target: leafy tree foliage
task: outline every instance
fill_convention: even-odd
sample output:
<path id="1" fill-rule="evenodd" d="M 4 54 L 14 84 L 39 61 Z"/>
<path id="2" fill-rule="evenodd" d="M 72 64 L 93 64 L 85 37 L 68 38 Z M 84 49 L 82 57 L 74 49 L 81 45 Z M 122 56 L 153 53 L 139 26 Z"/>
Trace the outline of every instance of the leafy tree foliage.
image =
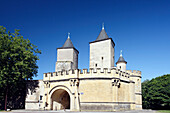
<path id="1" fill-rule="evenodd" d="M 39 59 L 37 55 L 41 53 L 37 48 L 36 46 L 31 43 L 28 39 L 24 39 L 19 32 L 19 30 L 15 30 L 15 32 L 13 33 L 7 32 L 6 28 L 2 26 L 0 26 L 0 90 L 0 98 L 5 101 L 5 110 L 8 101 L 7 100 L 9 95 L 11 96 L 15 94 L 18 90 L 18 86 L 25 87 L 24 85 L 22 86 L 25 82 L 25 80 L 32 79 L 33 76 L 37 76 L 38 68 L 37 64 L 36 64 Z"/>
<path id="2" fill-rule="evenodd" d="M 143 108 L 148 109 L 170 109 L 170 74 L 166 74 L 168 75 L 164 75 L 153 79 L 149 81 L 150 80 L 145 80 L 142 84 L 142 100 Z"/>

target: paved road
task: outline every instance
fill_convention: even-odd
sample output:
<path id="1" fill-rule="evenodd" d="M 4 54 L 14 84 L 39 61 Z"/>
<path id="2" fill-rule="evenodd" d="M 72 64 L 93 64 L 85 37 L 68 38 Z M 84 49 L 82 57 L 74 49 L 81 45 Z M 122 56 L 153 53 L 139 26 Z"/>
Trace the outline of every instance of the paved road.
<path id="1" fill-rule="evenodd" d="M 76 112 L 64 111 L 60 110 L 62 111 L 32 111 L 18 110 L 12 110 L 14 111 L 10 111 L 10 113 L 14 112 L 15 113 L 34 113 L 32 112 L 37 113 L 159 113 L 157 111 L 149 110 L 135 110 L 127 111 L 113 112 Z M 5 112 L 0 112 L 0 113 L 4 113 Z"/>

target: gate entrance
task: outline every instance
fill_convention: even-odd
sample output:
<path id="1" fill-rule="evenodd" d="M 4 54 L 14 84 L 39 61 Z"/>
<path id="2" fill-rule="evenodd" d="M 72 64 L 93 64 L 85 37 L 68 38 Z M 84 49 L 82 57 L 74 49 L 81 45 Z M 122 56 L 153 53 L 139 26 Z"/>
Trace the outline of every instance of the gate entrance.
<path id="1" fill-rule="evenodd" d="M 59 89 L 55 91 L 54 92 L 51 97 L 52 102 L 51 107 L 52 110 L 59 110 L 66 109 L 70 109 L 70 96 L 67 91 L 66 91 L 62 89 Z"/>

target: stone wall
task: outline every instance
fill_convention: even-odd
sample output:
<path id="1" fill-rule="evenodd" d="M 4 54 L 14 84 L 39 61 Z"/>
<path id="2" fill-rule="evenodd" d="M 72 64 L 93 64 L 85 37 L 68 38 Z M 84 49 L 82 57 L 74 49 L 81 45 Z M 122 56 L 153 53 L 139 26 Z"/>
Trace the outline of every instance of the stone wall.
<path id="1" fill-rule="evenodd" d="M 55 71 L 57 71 L 55 72 L 64 70 L 77 69 L 78 67 L 78 51 L 73 48 L 69 48 L 63 49 L 58 48 L 57 51 L 57 58 L 56 67 Z"/>
<path id="2" fill-rule="evenodd" d="M 132 71 L 124 72 L 116 68 L 108 69 L 110 68 L 106 68 L 102 69 L 99 68 L 95 69 L 91 69 L 90 68 L 89 73 L 87 69 L 79 70 L 79 69 L 60 72 L 46 73 L 44 73 L 44 81 L 45 85 L 44 106 L 46 101 L 48 104 L 48 106 L 46 106 L 46 109 L 51 109 L 52 104 L 50 99 L 53 92 L 58 90 L 61 89 L 66 91 L 69 93 L 71 102 L 70 103 L 70 108 L 72 111 L 79 110 L 94 110 L 99 109 L 99 111 L 103 109 L 107 109 L 109 110 L 107 111 L 136 109 L 135 104 L 137 101 L 140 105 L 141 103 L 135 93 L 135 89 L 138 85 L 140 88 L 140 79 L 137 86 L 136 83 L 136 79 L 133 79 L 134 75 L 140 77 L 141 76 L 139 71 Z M 104 107 L 99 107 L 102 106 Z"/>
<path id="3" fill-rule="evenodd" d="M 106 40 L 93 43 L 90 43 L 90 66 L 88 67 L 93 68 L 110 68 L 114 66 L 114 47 L 112 43 L 111 39 Z"/>
<path id="4" fill-rule="evenodd" d="M 88 111 L 96 110 L 101 111 L 105 111 L 107 108 L 107 111 L 112 111 L 136 109 L 141 109 L 141 103 L 142 105 L 141 96 L 141 71 L 130 71 L 124 72 L 116 68 L 108 69 L 110 68 L 106 68 L 102 69 L 98 68 L 96 69 L 90 69 L 88 73 L 88 69 L 78 70 L 80 69 L 58 72 L 48 73 L 44 73 L 44 77 L 43 81 L 34 82 L 34 85 L 29 85 L 34 87 L 28 91 L 26 102 L 26 109 L 34 109 L 39 108 L 37 109 L 55 110 L 61 108 L 62 104 L 59 100 L 63 96 L 59 93 L 60 91 L 65 92 L 69 95 L 69 99 L 64 100 L 69 100 L 70 104 L 68 108 L 72 111 L 77 111 L 81 110 Z M 42 101 L 39 99 L 41 94 L 43 96 Z M 63 106 L 67 106 L 64 103 Z M 69 102 L 64 102 L 67 103 Z"/>
<path id="5" fill-rule="evenodd" d="M 40 109 L 44 109 L 43 106 L 44 108 L 43 103 L 44 88 L 44 84 L 42 80 L 30 80 L 32 81 L 28 81 L 27 84 L 27 90 L 25 104 L 25 109 L 30 110 Z"/>

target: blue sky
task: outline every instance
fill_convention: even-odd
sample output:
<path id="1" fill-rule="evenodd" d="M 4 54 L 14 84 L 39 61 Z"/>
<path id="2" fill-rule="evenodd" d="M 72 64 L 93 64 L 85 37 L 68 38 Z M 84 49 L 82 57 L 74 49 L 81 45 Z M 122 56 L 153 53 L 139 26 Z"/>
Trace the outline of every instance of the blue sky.
<path id="1" fill-rule="evenodd" d="M 57 55 L 56 48 L 63 46 L 63 45 L 67 38 L 67 33 L 70 32 L 71 34 L 71 39 L 74 45 L 79 51 L 79 68 L 81 69 L 89 67 L 89 42 L 94 41 L 97 37 L 101 30 L 102 24 L 104 21 L 105 25 L 105 29 L 109 37 L 111 37 L 115 43 L 115 60 L 117 61 L 119 57 L 120 50 L 123 50 L 123 56 L 127 62 L 127 69 L 136 70 L 142 70 L 142 81 L 146 79 L 150 79 L 161 75 L 170 73 L 170 0 L 0 0 L 0 25 L 1 25 L 7 28 L 7 30 L 14 31 L 14 29 L 21 29 L 20 33 L 26 38 L 27 38 L 40 49 L 43 53 L 39 56 L 40 60 L 38 62 L 39 69 L 38 76 L 34 79 L 43 79 L 43 73 L 55 71 L 56 53 Z"/>

